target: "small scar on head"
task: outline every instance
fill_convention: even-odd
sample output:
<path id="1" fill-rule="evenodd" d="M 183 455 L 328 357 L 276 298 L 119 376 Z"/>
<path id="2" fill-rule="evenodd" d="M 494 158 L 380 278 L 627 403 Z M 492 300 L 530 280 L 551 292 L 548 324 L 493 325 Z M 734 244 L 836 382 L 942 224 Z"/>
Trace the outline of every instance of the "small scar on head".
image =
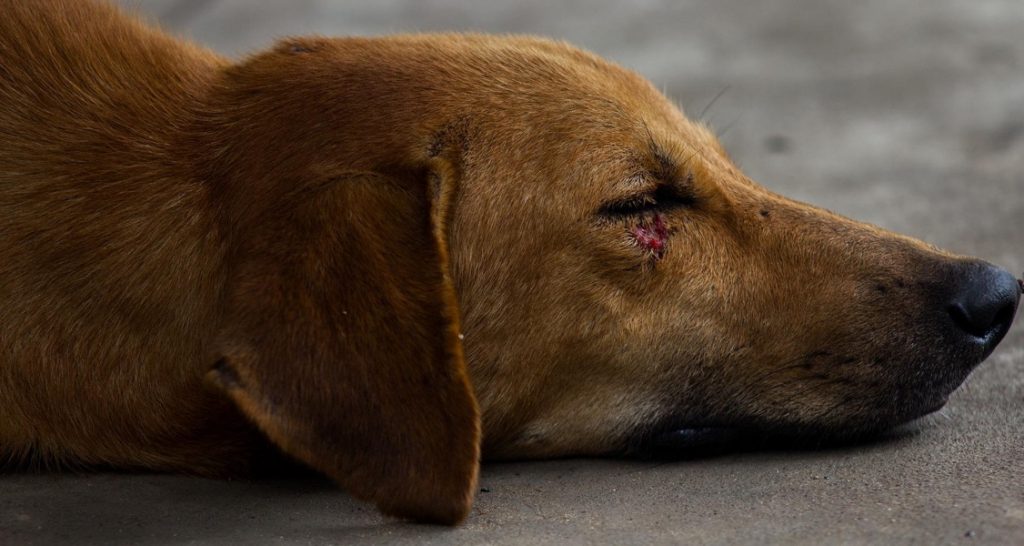
<path id="1" fill-rule="evenodd" d="M 764 208 L 760 210 L 760 214 L 762 218 L 767 218 L 771 215 L 771 211 L 767 208 Z"/>
<path id="2" fill-rule="evenodd" d="M 309 53 L 312 52 L 312 49 L 308 47 L 301 44 L 296 43 L 290 45 L 288 49 L 289 52 L 295 54 Z"/>
<path id="3" fill-rule="evenodd" d="M 631 233 L 636 245 L 652 253 L 655 258 L 658 259 L 663 258 L 669 233 L 663 219 L 660 214 L 656 214 L 652 220 L 645 220 L 631 230 Z"/>

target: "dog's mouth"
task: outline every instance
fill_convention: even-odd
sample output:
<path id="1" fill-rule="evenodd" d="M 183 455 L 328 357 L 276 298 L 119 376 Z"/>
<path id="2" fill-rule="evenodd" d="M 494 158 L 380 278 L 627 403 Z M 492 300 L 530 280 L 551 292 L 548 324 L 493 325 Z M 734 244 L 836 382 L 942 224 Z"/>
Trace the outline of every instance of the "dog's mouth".
<path id="1" fill-rule="evenodd" d="M 798 401 L 784 406 L 748 403 L 761 411 L 735 410 L 732 414 L 716 414 L 690 410 L 661 420 L 640 433 L 626 450 L 629 455 L 647 458 L 686 460 L 744 451 L 800 449 L 849 446 L 871 442 L 890 436 L 893 431 L 941 409 L 974 368 L 991 352 L 990 347 L 971 346 L 944 358 L 940 355 L 933 359 L 915 358 L 912 366 L 893 366 L 895 376 L 887 379 L 872 377 L 872 381 L 883 381 L 884 388 L 876 388 L 869 382 L 859 384 L 848 378 L 845 384 L 859 387 L 848 389 L 836 397 L 842 403 L 832 406 L 825 404 L 827 411 L 816 411 L 823 404 L 817 399 L 802 406 Z M 1006 331 L 998 331 L 993 334 L 1001 337 Z M 738 409 L 744 404 L 733 404 Z"/>
<path id="2" fill-rule="evenodd" d="M 942 396 L 905 413 L 895 420 L 891 417 L 868 424 L 864 422 L 854 422 L 843 425 L 796 425 L 765 422 L 742 424 L 731 426 L 687 426 L 671 425 L 658 428 L 645 434 L 627 450 L 627 455 L 641 458 L 679 460 L 701 459 L 734 453 L 763 450 L 810 449 L 849 446 L 874 442 L 890 436 L 893 431 L 941 409 L 946 404 L 948 397 Z"/>
<path id="3" fill-rule="evenodd" d="M 646 458 L 671 459 L 689 459 L 710 457 L 740 450 L 758 435 L 755 429 L 736 427 L 700 427 L 698 428 L 681 428 L 651 435 L 638 445 L 633 454 Z"/>
<path id="4" fill-rule="evenodd" d="M 848 387 L 842 394 L 840 403 L 821 412 L 812 404 L 788 403 L 783 405 L 761 404 L 761 411 L 746 412 L 738 410 L 730 415 L 719 415 L 706 418 L 694 410 L 665 419 L 642 432 L 626 450 L 628 455 L 650 458 L 683 460 L 743 451 L 837 447 L 871 442 L 889 436 L 898 429 L 908 430 L 903 426 L 944 408 L 949 397 L 963 382 L 975 367 L 988 357 L 1010 328 L 1018 303 L 1015 293 L 1013 301 L 1004 305 L 988 322 L 993 323 L 974 336 L 951 343 L 948 351 L 909 357 L 906 364 L 889 367 L 893 377 L 880 378 L 876 375 L 860 383 L 863 373 L 837 377 Z M 1014 279 L 1014 290 L 1024 291 L 1024 280 Z"/>

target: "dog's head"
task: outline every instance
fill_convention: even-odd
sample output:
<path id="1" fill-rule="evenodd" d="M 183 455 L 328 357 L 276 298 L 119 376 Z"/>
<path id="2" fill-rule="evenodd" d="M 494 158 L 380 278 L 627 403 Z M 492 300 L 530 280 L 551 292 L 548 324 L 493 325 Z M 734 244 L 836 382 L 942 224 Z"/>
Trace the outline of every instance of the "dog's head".
<path id="1" fill-rule="evenodd" d="M 1007 332 L 1018 302 L 1018 280 L 1000 269 L 773 194 L 742 175 L 706 127 L 693 123 L 641 77 L 562 44 L 523 38 L 447 37 L 287 41 L 272 51 L 225 70 L 201 122 L 208 179 L 217 181 L 229 264 L 229 304 L 214 377 L 279 446 L 394 513 L 448 522 L 463 518 L 472 498 L 482 423 L 484 453 L 496 457 L 535 457 L 620 452 L 639 441 L 683 427 L 738 426 L 833 434 L 888 428 L 937 409 Z"/>

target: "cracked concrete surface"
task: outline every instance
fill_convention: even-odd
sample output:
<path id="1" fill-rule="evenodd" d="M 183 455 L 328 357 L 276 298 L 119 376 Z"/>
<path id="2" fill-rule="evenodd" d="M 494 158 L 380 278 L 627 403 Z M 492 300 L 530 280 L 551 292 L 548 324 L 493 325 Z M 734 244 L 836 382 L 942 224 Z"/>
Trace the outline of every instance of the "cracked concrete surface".
<path id="1" fill-rule="evenodd" d="M 464 0 L 290 1 L 124 0 L 179 32 L 233 56 L 268 44 L 273 37 L 301 33 L 360 34 L 459 29 L 543 34 L 572 41 L 642 72 L 695 115 L 724 90 L 705 115 L 747 174 L 778 192 L 918 237 L 953 251 L 980 256 L 1020 273 L 1024 266 L 1024 7 L 1017 0 L 870 0 L 854 2 L 832 0 L 594 1 L 487 3 Z M 837 543 L 1024 544 L 1024 329 L 1019 323 L 941 413 L 926 418 L 887 442 L 821 451 L 752 451 L 693 461 L 570 460 L 485 465 L 477 504 L 467 524 L 457 529 L 412 525 L 381 518 L 374 510 L 315 478 L 253 482 L 223 482 L 171 476 L 109 474 L 0 476 L 0 544 L 337 543 L 478 544 L 540 543 L 693 544 Z"/>

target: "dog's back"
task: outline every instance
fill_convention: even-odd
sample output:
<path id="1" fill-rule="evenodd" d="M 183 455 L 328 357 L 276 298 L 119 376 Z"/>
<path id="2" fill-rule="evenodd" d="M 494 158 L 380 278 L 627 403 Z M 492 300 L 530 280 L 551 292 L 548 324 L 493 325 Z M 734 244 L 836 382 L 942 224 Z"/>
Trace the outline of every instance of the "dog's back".
<path id="1" fill-rule="evenodd" d="M 45 464 L 74 460 L 87 463 L 137 462 L 140 448 L 156 467 L 182 460 L 181 453 L 210 447 L 181 441 L 181 430 L 209 420 L 188 414 L 188 408 L 230 408 L 195 384 L 201 375 L 189 369 L 206 351 L 207 329 L 221 281 L 218 236 L 203 183 L 191 170 L 189 157 L 180 157 L 181 141 L 220 60 L 214 55 L 171 40 L 123 16 L 113 7 L 86 2 L 2 0 L 0 23 L 0 459 Z M 114 428 L 125 445 L 103 443 Z M 184 412 L 149 413 L 164 407 L 186 408 Z M 190 437 L 223 433 L 192 429 Z"/>

